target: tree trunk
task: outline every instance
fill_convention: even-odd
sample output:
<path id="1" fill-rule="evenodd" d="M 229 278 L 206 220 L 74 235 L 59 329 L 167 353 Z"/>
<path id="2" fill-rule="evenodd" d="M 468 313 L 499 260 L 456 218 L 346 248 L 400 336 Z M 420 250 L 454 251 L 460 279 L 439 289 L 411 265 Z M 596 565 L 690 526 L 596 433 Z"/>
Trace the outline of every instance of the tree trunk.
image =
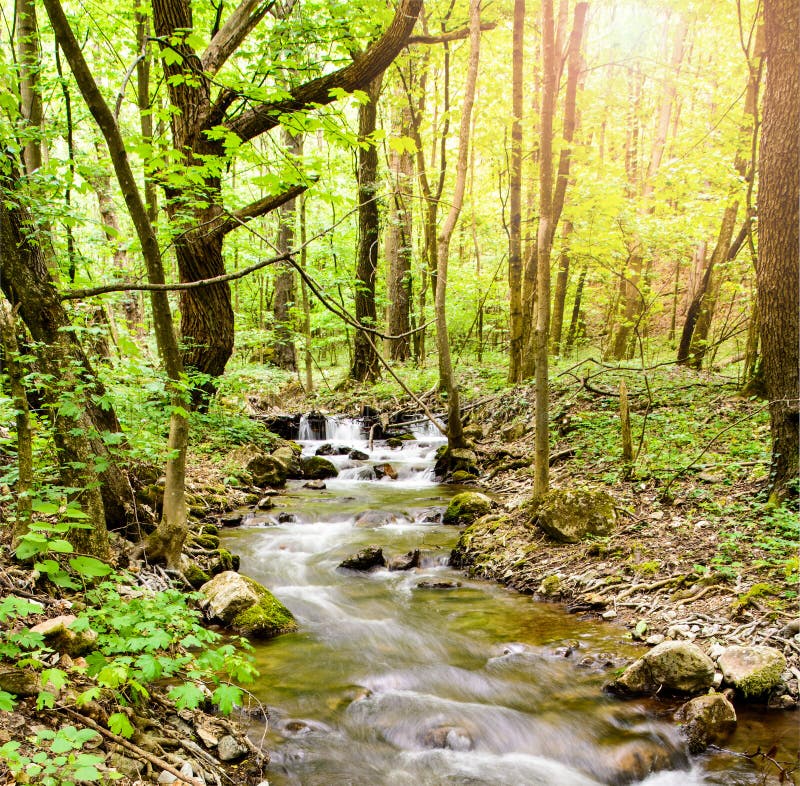
<path id="1" fill-rule="evenodd" d="M 723 272 L 720 268 L 721 264 L 727 259 L 735 224 L 739 203 L 735 201 L 726 208 L 723 218 L 717 243 L 709 262 L 707 274 L 703 280 L 703 291 L 700 301 L 699 312 L 692 332 L 688 355 L 686 362 L 695 369 L 701 368 L 707 350 L 708 338 L 721 285 Z"/>
<path id="2" fill-rule="evenodd" d="M 393 192 L 390 198 L 390 208 L 387 224 L 385 248 L 388 269 L 387 278 L 387 332 L 397 336 L 409 333 L 412 290 L 411 266 L 413 255 L 412 220 L 412 206 L 413 158 L 407 149 L 391 151 L 389 166 L 392 178 Z M 390 359 L 404 361 L 410 357 L 410 336 L 406 335 L 401 338 L 387 340 Z M 394 133 L 401 138 L 410 136 L 411 113 L 407 105 L 402 110 Z"/>
<path id="3" fill-rule="evenodd" d="M 377 316 L 375 300 L 375 282 L 377 269 L 379 242 L 378 167 L 377 146 L 372 138 L 377 122 L 377 104 L 382 82 L 380 77 L 370 83 L 366 91 L 369 98 L 368 102 L 359 106 L 359 138 L 362 145 L 358 152 L 358 250 L 355 281 L 355 315 L 358 323 L 374 330 L 377 326 Z M 359 329 L 355 334 L 353 361 L 350 376 L 357 381 L 375 381 L 380 375 L 380 364 L 372 338 Z"/>
<path id="4" fill-rule="evenodd" d="M 437 247 L 437 268 L 435 302 L 436 324 L 440 385 L 447 392 L 448 404 L 448 447 L 450 451 L 466 446 L 460 414 L 459 394 L 452 367 L 446 312 L 446 299 L 449 245 L 463 202 L 467 173 L 471 114 L 474 102 L 480 51 L 480 20 L 481 0 L 470 0 L 470 47 L 460 124 L 454 191 L 449 211 L 438 238 Z"/>
<path id="5" fill-rule="evenodd" d="M 170 419 L 169 448 L 162 518 L 157 528 L 149 537 L 146 548 L 148 556 L 153 559 L 164 559 L 168 566 L 175 568 L 179 565 L 183 543 L 187 534 L 187 508 L 185 500 L 185 463 L 188 438 L 188 418 L 183 369 L 166 291 L 153 291 L 150 296 L 154 328 L 159 351 L 170 382 Z M 165 281 L 163 266 L 157 238 L 132 172 L 123 139 L 113 114 L 103 98 L 90 71 L 58 0 L 43 0 L 58 42 L 66 56 L 82 96 L 105 138 L 117 179 L 139 239 L 150 283 L 163 285 Z"/>
<path id="6" fill-rule="evenodd" d="M 570 259 L 569 239 L 573 226 L 571 222 L 565 221 L 562 236 L 562 246 L 559 258 L 559 263 L 553 300 L 553 311 L 551 321 L 551 351 L 552 355 L 558 355 L 560 350 L 567 287 L 569 275 Z"/>
<path id="7" fill-rule="evenodd" d="M 301 291 L 303 312 L 304 346 L 305 391 L 308 396 L 314 391 L 312 369 L 312 363 L 311 342 L 312 338 L 311 323 L 311 311 L 307 285 L 304 277 L 301 281 Z M 301 246 L 299 263 L 304 272 L 307 266 L 307 246 L 306 198 L 302 195 L 300 205 L 300 236 Z"/>
<path id="8" fill-rule="evenodd" d="M 521 223 L 522 161 L 523 77 L 525 0 L 515 0 L 513 13 L 512 76 L 512 105 L 511 154 L 509 176 L 509 252 L 508 273 L 510 296 L 509 328 L 510 333 L 508 381 L 514 383 L 521 381 L 523 342 L 522 277 L 522 227 Z"/>
<path id="9" fill-rule="evenodd" d="M 580 308 L 581 308 L 582 295 L 586 277 L 586 270 L 584 267 L 579 275 L 575 293 L 570 323 L 565 343 L 564 350 L 565 355 L 569 354 L 572 350 L 576 341 L 579 336 Z"/>
<path id="10" fill-rule="evenodd" d="M 43 109 L 38 76 L 41 67 L 39 34 L 36 15 L 35 0 L 15 0 L 17 54 L 19 65 L 20 111 L 31 138 L 26 139 L 22 157 L 26 174 L 30 175 L 42 166 L 42 144 L 39 138 L 43 123 Z"/>
<path id="11" fill-rule="evenodd" d="M 111 249 L 115 270 L 120 278 L 130 277 L 133 272 L 132 260 L 125 246 L 121 244 L 122 237 L 119 220 L 111 194 L 110 175 L 103 173 L 91 177 L 91 183 L 97 196 L 101 221 L 107 242 Z M 135 292 L 123 293 L 122 309 L 128 329 L 131 334 L 141 336 L 143 316 L 141 312 L 139 300 Z M 95 148 L 100 166 L 104 168 L 108 165 L 108 160 L 104 157 L 99 140 L 95 140 Z"/>
<path id="12" fill-rule="evenodd" d="M 73 491 L 92 529 L 73 529 L 68 536 L 75 550 L 104 559 L 109 557 L 107 513 L 120 518 L 114 524 L 124 524 L 124 510 L 118 510 L 131 495 L 127 481 L 114 466 L 114 461 L 100 437 L 106 425 L 113 425 L 112 431 L 120 432 L 113 412 L 102 412 L 93 403 L 92 396 L 105 394 L 77 340 L 49 273 L 43 256 L 31 230 L 31 218 L 23 204 L 14 200 L 15 181 L 7 172 L 1 182 L 6 196 L 0 203 L 0 283 L 7 298 L 16 307 L 36 344 L 36 355 L 40 372 L 51 380 L 42 387 L 43 399 L 50 414 L 62 485 Z M 101 489 L 109 495 L 110 511 L 106 511 Z M 108 464 L 105 474 L 94 470 L 99 464 Z M 123 495 L 116 500 L 107 493 L 112 490 Z"/>
<path id="13" fill-rule="evenodd" d="M 800 60 L 800 0 L 767 0 L 764 4 L 767 66 L 760 154 L 758 206 L 759 236 L 757 275 L 763 370 L 770 407 L 772 446 L 771 503 L 778 503 L 785 497 L 798 495 L 798 434 L 800 386 L 798 380 L 798 289 L 800 285 L 798 271 L 800 172 L 800 74 L 797 65 Z"/>
<path id="14" fill-rule="evenodd" d="M 15 417 L 17 441 L 17 456 L 18 478 L 16 485 L 17 501 L 17 513 L 12 540 L 15 545 L 19 538 L 27 532 L 31 517 L 32 503 L 30 495 L 33 488 L 34 475 L 33 470 L 33 441 L 29 409 L 24 381 L 27 373 L 20 356 L 15 327 L 15 313 L 3 300 L 0 304 L 0 345 L 3 349 L 4 370 L 8 378 L 12 404 L 15 410 Z"/>
<path id="15" fill-rule="evenodd" d="M 289 263 L 279 263 L 275 280 L 273 307 L 275 339 L 273 360 L 277 366 L 286 370 L 295 371 L 297 367 L 294 338 L 295 326 L 292 311 L 296 302 L 296 287 L 294 269 Z M 278 209 L 279 230 L 276 250 L 281 254 L 289 253 L 294 247 L 296 215 L 296 199 L 290 199 Z M 291 157 L 295 159 L 301 155 L 303 143 L 301 135 L 296 135 L 284 129 L 283 138 Z"/>
<path id="16" fill-rule="evenodd" d="M 542 114 L 540 124 L 540 175 L 539 180 L 540 214 L 537 242 L 537 294 L 536 327 L 534 335 L 535 373 L 535 418 L 534 495 L 544 495 L 549 489 L 549 428 L 548 345 L 550 314 L 550 258 L 553 218 L 553 128 L 555 101 L 557 86 L 557 69 L 553 7 L 553 0 L 542 0 Z"/>

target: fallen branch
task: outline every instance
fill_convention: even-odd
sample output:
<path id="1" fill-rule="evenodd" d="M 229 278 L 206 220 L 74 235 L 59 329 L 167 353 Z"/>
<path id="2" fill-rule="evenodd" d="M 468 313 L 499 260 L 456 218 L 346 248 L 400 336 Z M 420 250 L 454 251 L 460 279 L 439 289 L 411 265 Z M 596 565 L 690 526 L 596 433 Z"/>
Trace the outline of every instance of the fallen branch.
<path id="1" fill-rule="evenodd" d="M 206 786 L 202 781 L 185 775 L 166 761 L 101 726 L 91 719 L 61 704 L 57 704 L 56 708 L 86 726 L 96 731 L 103 736 L 173 775 L 179 780 L 192 786 Z"/>

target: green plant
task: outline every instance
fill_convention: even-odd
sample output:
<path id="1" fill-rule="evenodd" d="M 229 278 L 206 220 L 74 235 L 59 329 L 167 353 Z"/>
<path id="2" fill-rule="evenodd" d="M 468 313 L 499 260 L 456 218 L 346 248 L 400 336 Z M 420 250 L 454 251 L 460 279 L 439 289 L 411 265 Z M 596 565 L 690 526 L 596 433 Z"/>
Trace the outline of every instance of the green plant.
<path id="1" fill-rule="evenodd" d="M 75 786 L 79 782 L 88 782 L 117 780 L 123 776 L 119 773 L 107 770 L 104 765 L 104 756 L 83 751 L 84 746 L 98 737 L 98 733 L 90 729 L 79 729 L 68 724 L 56 730 L 44 729 L 37 731 L 35 736 L 28 740 L 34 752 L 26 754 L 20 741 L 12 740 L 0 747 L 0 759 L 4 760 L 12 774 L 21 782 L 36 783 L 45 786 Z"/>

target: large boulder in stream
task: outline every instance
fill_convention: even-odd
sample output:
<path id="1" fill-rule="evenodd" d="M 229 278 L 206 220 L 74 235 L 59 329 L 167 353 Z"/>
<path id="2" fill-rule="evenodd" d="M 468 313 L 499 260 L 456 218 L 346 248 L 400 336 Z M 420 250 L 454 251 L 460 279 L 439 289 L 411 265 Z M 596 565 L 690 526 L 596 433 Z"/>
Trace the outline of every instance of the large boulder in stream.
<path id="1" fill-rule="evenodd" d="M 681 724 L 681 731 L 689 745 L 690 752 L 697 754 L 705 750 L 709 744 L 721 744 L 735 729 L 737 721 L 735 709 L 724 695 L 716 693 L 695 697 L 680 707 L 674 716 Z"/>
<path id="2" fill-rule="evenodd" d="M 295 479 L 299 479 L 303 477 L 303 472 L 300 459 L 300 455 L 301 451 L 300 447 L 289 443 L 281 446 L 271 453 L 271 457 L 281 465 L 287 478 Z"/>
<path id="3" fill-rule="evenodd" d="M 489 512 L 496 505 L 491 498 L 482 493 L 469 491 L 458 494 L 451 499 L 441 521 L 445 524 L 458 525 L 466 525 L 471 523 Z"/>
<path id="4" fill-rule="evenodd" d="M 270 486 L 273 487 L 281 487 L 285 485 L 287 477 L 286 467 L 274 457 L 259 452 L 250 458 L 245 466 L 246 470 L 250 475 L 253 485 L 260 487 Z"/>
<path id="5" fill-rule="evenodd" d="M 313 456 L 300 459 L 304 478 L 311 480 L 316 480 L 334 477 L 338 476 L 338 470 L 332 462 L 321 456 Z"/>
<path id="6" fill-rule="evenodd" d="M 281 634 L 296 630 L 297 626 L 292 613 L 265 588 L 253 579 L 230 570 L 216 576 L 199 589 L 204 598 L 204 605 L 207 616 L 240 635 L 258 638 L 271 638 Z"/>
<path id="7" fill-rule="evenodd" d="M 534 498 L 527 504 L 527 511 L 531 518 L 531 522 L 536 525 L 554 540 L 564 543 L 577 543 L 589 536 L 604 536 L 611 533 L 616 523 L 616 511 L 613 498 L 604 492 L 582 489 L 555 489 Z"/>
<path id="8" fill-rule="evenodd" d="M 351 570 L 360 571 L 368 571 L 377 567 L 383 567 L 387 564 L 381 548 L 376 546 L 367 546 L 355 554 L 347 558 L 340 563 L 339 567 Z"/>
<path id="9" fill-rule="evenodd" d="M 779 650 L 766 646 L 730 646 L 723 651 L 718 660 L 719 667 L 722 672 L 724 683 L 734 687 L 739 694 L 745 698 L 760 698 L 766 696 L 780 683 L 782 673 L 786 668 L 786 659 Z"/>
<path id="10" fill-rule="evenodd" d="M 698 646 L 686 641 L 667 641 L 658 645 L 625 669 L 618 679 L 608 685 L 606 690 L 622 695 L 643 695 L 659 692 L 690 694 L 703 692 L 712 685 L 715 671 L 714 663 Z"/>

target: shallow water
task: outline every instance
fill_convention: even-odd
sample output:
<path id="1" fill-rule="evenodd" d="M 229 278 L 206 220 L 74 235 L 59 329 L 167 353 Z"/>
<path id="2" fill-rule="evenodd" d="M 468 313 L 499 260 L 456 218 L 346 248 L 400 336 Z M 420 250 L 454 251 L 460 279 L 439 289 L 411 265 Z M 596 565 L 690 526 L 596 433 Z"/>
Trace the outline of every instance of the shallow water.
<path id="1" fill-rule="evenodd" d="M 340 476 L 316 492 L 292 482 L 278 509 L 249 518 L 242 528 L 225 533 L 226 545 L 242 556 L 242 571 L 267 585 L 296 615 L 300 632 L 256 645 L 256 661 L 263 677 L 252 693 L 270 709 L 270 727 L 265 740 L 272 757 L 267 777 L 272 785 L 437 786 L 444 784 L 499 786 L 577 786 L 626 782 L 656 786 L 745 785 L 764 783 L 764 775 L 745 758 L 711 753 L 690 760 L 669 717 L 671 706 L 648 701 L 623 702 L 604 695 L 601 686 L 610 679 L 607 664 L 636 653 L 619 628 L 569 615 L 558 605 L 537 603 L 491 583 L 466 579 L 445 565 L 458 532 L 435 521 L 449 497 L 461 489 L 436 485 L 430 470 L 440 440 L 433 431 L 418 432 L 418 440 L 393 451 L 380 442 L 370 445 L 351 421 L 329 421 L 327 442 L 363 450 L 370 459 L 356 462 L 344 456 L 328 456 L 340 467 Z M 782 739 L 781 756 L 797 749 L 795 715 L 751 713 L 742 717 L 731 748 L 752 751 Z M 381 545 L 387 558 L 420 547 L 423 567 L 412 571 L 357 573 L 336 568 L 342 559 L 369 544 Z M 626 767 L 624 763 L 654 756 L 667 768 L 646 777 L 648 766 Z M 389 461 L 399 478 L 374 481 L 373 465 Z M 421 581 L 459 581 L 461 586 L 449 589 L 420 588 Z M 312 455 L 323 441 L 306 440 L 303 451 Z M 355 523 L 364 511 L 373 511 L 366 522 Z"/>

